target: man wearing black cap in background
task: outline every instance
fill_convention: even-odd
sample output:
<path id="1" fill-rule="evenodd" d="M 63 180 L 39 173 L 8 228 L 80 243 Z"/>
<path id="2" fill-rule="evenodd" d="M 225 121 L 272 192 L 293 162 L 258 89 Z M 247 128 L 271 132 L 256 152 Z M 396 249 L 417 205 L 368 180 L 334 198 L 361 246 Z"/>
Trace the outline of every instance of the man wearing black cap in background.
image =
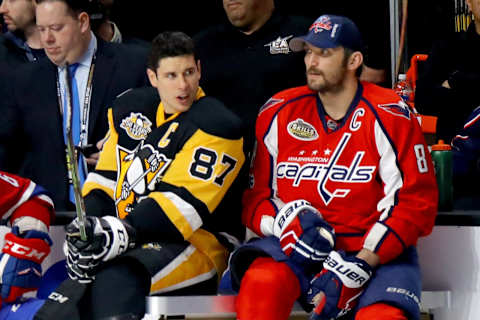
<path id="1" fill-rule="evenodd" d="M 346 314 L 355 315 L 355 319 L 419 319 L 420 273 L 415 246 L 418 237 L 431 233 L 437 209 L 437 190 L 432 162 L 417 119 L 402 100 L 391 90 L 358 80 L 363 60 L 361 35 L 354 23 L 344 16 L 323 15 L 314 22 L 306 36 L 291 39 L 289 47 L 294 51 L 303 51 L 308 85 L 285 90 L 275 95 L 260 110 L 256 126 L 257 147 L 250 175 L 251 186 L 244 194 L 242 221 L 260 237 L 239 248 L 230 259 L 232 287 L 239 290 L 236 305 L 238 319 L 282 320 L 287 318 L 296 299 L 307 308 L 314 306 L 313 319 L 335 319 Z"/>
<path id="2" fill-rule="evenodd" d="M 250 153 L 253 147 L 255 120 L 259 109 L 271 95 L 279 91 L 290 87 L 302 85 L 306 79 L 302 69 L 302 55 L 291 51 L 287 44 L 293 37 L 299 35 L 311 24 L 312 20 L 301 17 L 286 16 L 275 10 L 274 0 L 223 0 L 223 7 L 228 19 L 225 23 L 207 28 L 194 36 L 199 58 L 202 62 L 202 74 L 201 85 L 208 94 L 216 97 L 223 102 L 243 120 L 246 127 L 245 144 L 246 152 Z"/>

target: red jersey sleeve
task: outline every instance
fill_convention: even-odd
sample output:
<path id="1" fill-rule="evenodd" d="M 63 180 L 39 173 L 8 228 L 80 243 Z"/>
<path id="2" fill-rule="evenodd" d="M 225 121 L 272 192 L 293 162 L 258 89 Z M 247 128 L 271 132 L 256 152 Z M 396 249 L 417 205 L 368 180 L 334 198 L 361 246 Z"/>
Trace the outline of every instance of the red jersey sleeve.
<path id="1" fill-rule="evenodd" d="M 378 203 L 377 209 L 381 212 L 380 217 L 367 233 L 364 239 L 364 248 L 371 250 L 379 255 L 381 263 L 385 263 L 395 258 L 408 246 L 415 245 L 419 237 L 427 235 L 432 231 L 437 211 L 438 193 L 432 160 L 416 116 L 406 110 L 401 102 L 378 104 L 375 109 L 377 119 L 374 130 L 374 140 L 380 157 L 379 166 L 379 174 L 382 181 L 385 195 Z"/>
<path id="2" fill-rule="evenodd" d="M 48 228 L 54 217 L 54 209 L 52 199 L 47 195 L 47 191 L 30 180 L 8 173 L 0 171 L 0 213 L 2 220 L 7 220 L 11 223 L 21 217 L 27 216 L 35 218 L 43 222 Z"/>
<path id="3" fill-rule="evenodd" d="M 243 201 L 242 222 L 250 229 L 260 236 L 265 236 L 270 235 L 270 227 L 273 226 L 273 219 L 278 211 L 283 206 L 283 202 L 276 196 L 273 177 L 275 166 L 273 155 L 278 147 L 277 138 L 278 140 L 276 116 L 284 101 L 279 94 L 269 100 L 261 109 L 256 122 L 256 145 L 250 168 L 249 187 L 245 192 L 243 196 Z"/>

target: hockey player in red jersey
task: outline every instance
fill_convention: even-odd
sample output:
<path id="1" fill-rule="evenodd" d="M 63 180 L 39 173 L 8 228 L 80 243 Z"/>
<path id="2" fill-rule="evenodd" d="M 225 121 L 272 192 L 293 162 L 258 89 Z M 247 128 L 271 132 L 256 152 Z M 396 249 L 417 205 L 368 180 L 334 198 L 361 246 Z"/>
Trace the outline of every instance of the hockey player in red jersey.
<path id="1" fill-rule="evenodd" d="M 262 108 L 257 118 L 256 133 L 257 146 L 251 168 L 250 187 L 244 194 L 243 223 L 262 239 L 249 242 L 234 253 L 229 261 L 233 288 L 240 286 L 236 307 L 238 320 L 263 319 L 287 319 L 293 304 L 298 299 L 304 306 L 313 305 L 312 319 L 335 319 L 347 314 L 358 319 L 419 319 L 420 273 L 415 246 L 418 238 L 429 234 L 433 228 L 438 197 L 432 161 L 417 120 L 403 101 L 391 90 L 357 80 L 363 62 L 361 34 L 351 20 L 341 16 L 323 15 L 314 22 L 305 36 L 292 39 L 289 47 L 295 51 L 304 51 L 308 85 L 283 91 L 273 96 Z"/>
<path id="2" fill-rule="evenodd" d="M 25 293 L 36 290 L 40 283 L 42 272 L 40 264 L 50 252 L 51 240 L 47 233 L 53 217 L 53 202 L 42 187 L 38 186 L 32 181 L 4 172 L 0 170 L 0 216 L 3 222 L 12 227 L 12 231 L 5 235 L 3 247 L 0 257 L 0 303 L 14 301 Z"/>

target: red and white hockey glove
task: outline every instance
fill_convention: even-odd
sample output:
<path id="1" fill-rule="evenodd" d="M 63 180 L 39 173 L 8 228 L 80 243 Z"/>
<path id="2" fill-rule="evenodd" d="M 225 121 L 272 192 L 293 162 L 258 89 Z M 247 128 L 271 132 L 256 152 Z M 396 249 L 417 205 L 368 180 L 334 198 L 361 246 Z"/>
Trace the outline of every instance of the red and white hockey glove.
<path id="1" fill-rule="evenodd" d="M 358 299 L 362 293 L 366 283 L 368 282 L 373 272 L 372 267 L 363 260 L 353 256 L 346 256 L 343 251 L 332 251 L 323 263 L 324 269 L 312 279 L 308 293 L 307 299 L 312 302 L 315 306 L 310 318 L 314 320 L 322 320 L 335 319 L 346 314 L 354 308 L 358 302 Z"/>
<path id="2" fill-rule="evenodd" d="M 305 200 L 296 200 L 285 204 L 275 217 L 273 228 L 273 234 L 279 238 L 282 249 L 294 262 L 304 267 L 312 268 L 323 262 L 335 245 L 335 234 L 333 228 L 323 219 L 321 214 L 318 210 L 311 206 L 309 202 Z"/>
<path id="3" fill-rule="evenodd" d="M 0 301 L 10 302 L 14 301 L 25 293 L 31 291 L 37 290 L 41 280 L 42 272 L 41 264 L 45 258 L 50 252 L 50 248 L 52 241 L 47 233 L 35 230 L 32 230 L 20 235 L 18 227 L 14 227 L 11 232 L 5 235 L 5 243 L 0 256 L 0 289 L 1 297 Z"/>

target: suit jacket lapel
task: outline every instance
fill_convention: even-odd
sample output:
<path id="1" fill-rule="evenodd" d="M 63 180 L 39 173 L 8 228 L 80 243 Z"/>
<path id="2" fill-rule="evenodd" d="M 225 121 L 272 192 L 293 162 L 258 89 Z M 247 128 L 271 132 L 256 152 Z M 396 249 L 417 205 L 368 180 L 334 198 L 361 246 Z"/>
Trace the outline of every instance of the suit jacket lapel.
<path id="1" fill-rule="evenodd" d="M 103 41 L 97 38 L 98 44 L 96 55 L 95 67 L 93 75 L 92 94 L 90 105 L 89 126 L 89 134 L 88 139 L 89 143 L 95 143 L 98 141 L 91 141 L 92 133 L 97 121 L 102 118 L 103 113 L 106 115 L 106 112 L 103 112 L 109 106 L 105 105 L 106 97 L 114 77 L 113 73 L 114 73 L 116 62 L 114 54 L 111 47 Z"/>

